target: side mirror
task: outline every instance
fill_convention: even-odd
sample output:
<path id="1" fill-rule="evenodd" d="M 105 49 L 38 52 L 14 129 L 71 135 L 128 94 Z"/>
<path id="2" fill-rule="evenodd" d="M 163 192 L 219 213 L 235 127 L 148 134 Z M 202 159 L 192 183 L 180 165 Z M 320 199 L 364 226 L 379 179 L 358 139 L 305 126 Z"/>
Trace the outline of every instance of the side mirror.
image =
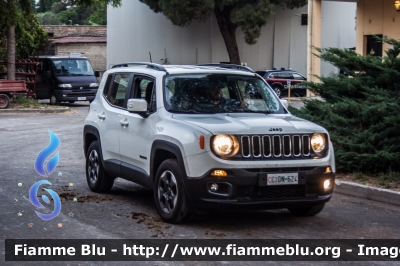
<path id="1" fill-rule="evenodd" d="M 288 107 L 288 101 L 283 99 L 280 99 L 281 102 L 287 110 Z"/>
<path id="2" fill-rule="evenodd" d="M 130 112 L 137 113 L 143 117 L 145 118 L 148 117 L 148 113 L 147 111 L 148 107 L 147 105 L 147 101 L 143 99 L 128 99 L 127 106 L 127 110 Z"/>
<path id="3" fill-rule="evenodd" d="M 95 71 L 94 74 L 95 72 L 95 77 L 100 77 L 100 71 Z"/>

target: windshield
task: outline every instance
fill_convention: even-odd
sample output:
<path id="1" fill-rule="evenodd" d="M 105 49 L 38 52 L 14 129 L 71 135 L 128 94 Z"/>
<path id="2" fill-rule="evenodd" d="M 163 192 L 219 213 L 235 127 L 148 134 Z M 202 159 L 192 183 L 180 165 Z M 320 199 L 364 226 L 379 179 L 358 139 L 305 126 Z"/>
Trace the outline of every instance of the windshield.
<path id="1" fill-rule="evenodd" d="M 166 109 L 171 112 L 182 113 L 240 113 L 244 112 L 259 113 L 285 113 L 285 111 L 275 94 L 266 82 L 258 77 L 252 76 L 225 74 L 193 74 L 189 75 L 175 75 L 167 76 L 165 80 L 164 96 Z"/>
<path id="2" fill-rule="evenodd" d="M 53 60 L 54 71 L 56 76 L 93 76 L 94 72 L 89 60 L 85 59 L 59 59 L 57 60 Z"/>

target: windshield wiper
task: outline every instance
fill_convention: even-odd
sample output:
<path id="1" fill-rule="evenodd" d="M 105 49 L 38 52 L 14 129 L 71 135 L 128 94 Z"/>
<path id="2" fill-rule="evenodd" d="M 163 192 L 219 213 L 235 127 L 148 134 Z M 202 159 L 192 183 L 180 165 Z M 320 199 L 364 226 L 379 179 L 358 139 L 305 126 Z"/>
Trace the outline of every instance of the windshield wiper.
<path id="1" fill-rule="evenodd" d="M 173 109 L 168 109 L 169 112 L 185 113 L 193 113 L 200 114 L 204 112 L 199 112 L 195 110 L 192 109 L 188 110 L 179 109 L 175 109 L 171 108 Z"/>
<path id="2" fill-rule="evenodd" d="M 266 114 L 270 114 L 274 113 L 274 111 L 266 110 L 267 111 L 256 110 L 246 109 L 242 109 L 244 110 L 240 110 L 240 112 L 251 113 L 259 113 Z"/>

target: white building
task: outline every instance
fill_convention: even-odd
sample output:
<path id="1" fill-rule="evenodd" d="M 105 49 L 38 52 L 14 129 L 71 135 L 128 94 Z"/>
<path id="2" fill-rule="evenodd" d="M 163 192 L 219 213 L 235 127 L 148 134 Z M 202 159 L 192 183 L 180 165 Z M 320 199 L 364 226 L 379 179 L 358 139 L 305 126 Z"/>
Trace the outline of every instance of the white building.
<path id="1" fill-rule="evenodd" d="M 176 26 L 161 13 L 155 13 L 146 5 L 137 0 L 123 0 L 120 8 L 108 7 L 107 58 L 107 69 L 116 63 L 138 61 L 150 61 L 150 54 L 154 63 L 163 63 L 167 57 L 169 64 L 193 64 L 227 62 L 229 58 L 214 15 L 213 15 L 204 23 L 193 21 L 191 25 L 184 28 Z M 288 11 L 278 7 L 262 29 L 261 35 L 254 46 L 245 43 L 242 31 L 237 28 L 237 41 L 241 60 L 254 70 L 270 69 L 283 67 L 294 69 L 307 75 L 307 51 L 308 29 L 307 25 L 302 25 L 302 17 L 308 13 L 308 6 Z M 356 3 L 329 1 L 322 1 L 322 23 L 321 28 L 322 40 L 321 47 L 355 48 L 356 37 L 355 28 Z M 322 63 L 320 72 L 324 75 L 328 75 L 335 70 L 330 64 Z"/>

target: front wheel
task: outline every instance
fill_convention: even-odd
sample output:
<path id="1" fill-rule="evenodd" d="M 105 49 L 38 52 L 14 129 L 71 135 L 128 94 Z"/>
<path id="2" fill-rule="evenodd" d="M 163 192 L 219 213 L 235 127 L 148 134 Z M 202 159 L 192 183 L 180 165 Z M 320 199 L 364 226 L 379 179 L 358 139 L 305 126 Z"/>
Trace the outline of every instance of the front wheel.
<path id="1" fill-rule="evenodd" d="M 302 207 L 288 208 L 289 212 L 297 216 L 313 216 L 321 212 L 325 205 L 325 202 L 314 205 Z"/>
<path id="2" fill-rule="evenodd" d="M 10 104 L 10 100 L 8 96 L 5 94 L 0 94 L 0 109 L 4 109 L 8 108 L 9 104 Z"/>
<path id="3" fill-rule="evenodd" d="M 50 104 L 53 105 L 58 105 L 59 103 L 59 102 L 56 97 L 55 94 L 52 94 L 50 97 Z"/>
<path id="4" fill-rule="evenodd" d="M 168 159 L 161 164 L 156 174 L 154 185 L 154 198 L 158 213 L 163 220 L 170 223 L 179 223 L 184 221 L 190 219 L 193 212 L 188 199 L 186 193 L 183 183 L 183 175 L 177 162 L 175 159 Z"/>
<path id="5" fill-rule="evenodd" d="M 86 160 L 86 174 L 87 182 L 89 187 L 92 191 L 101 193 L 102 192 L 108 192 L 112 187 L 114 182 L 114 178 L 107 173 L 103 167 L 101 159 L 101 152 L 98 141 L 93 141 L 90 145 L 87 151 Z"/>

